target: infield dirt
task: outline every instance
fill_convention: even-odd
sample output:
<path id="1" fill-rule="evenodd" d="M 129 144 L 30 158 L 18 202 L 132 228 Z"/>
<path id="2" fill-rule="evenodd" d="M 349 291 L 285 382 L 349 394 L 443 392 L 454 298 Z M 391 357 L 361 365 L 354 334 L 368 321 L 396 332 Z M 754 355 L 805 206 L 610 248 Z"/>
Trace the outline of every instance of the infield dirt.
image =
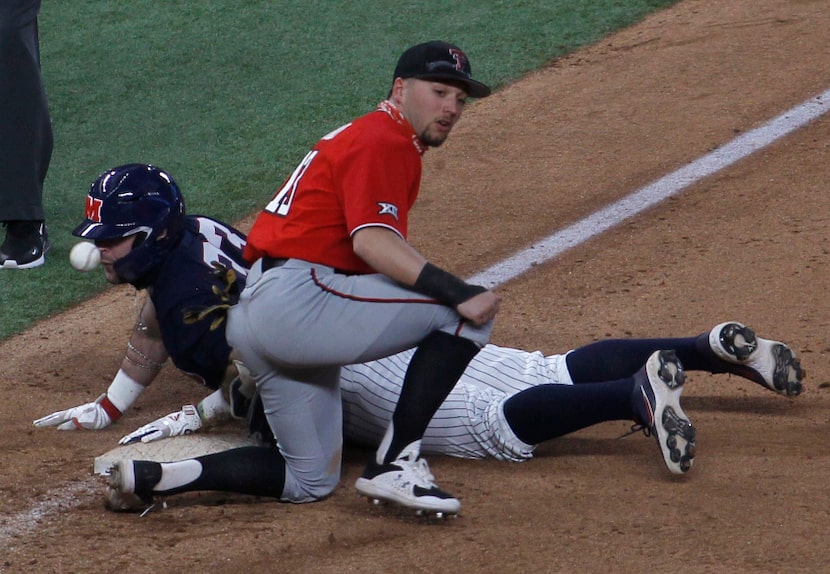
<path id="1" fill-rule="evenodd" d="M 1 344 L 3 383 L 0 393 L 0 571 L 7 572 L 424 572 L 637 572 L 650 569 L 695 572 L 822 572 L 830 565 L 830 502 L 826 488 L 830 465 L 830 271 L 830 117 L 820 119 L 640 215 L 498 288 L 505 297 L 492 342 L 554 353 L 603 338 L 694 335 L 723 320 L 743 320 L 763 336 L 784 340 L 798 352 L 808 373 L 805 393 L 791 400 L 734 377 L 690 374 L 684 393 L 684 409 L 698 428 L 698 456 L 688 476 L 669 477 L 653 440 L 637 435 L 618 440 L 629 424 L 606 423 L 540 446 L 535 460 L 522 464 L 430 458 L 430 465 L 442 486 L 462 499 L 460 518 L 432 525 L 372 508 L 352 488 L 369 452 L 347 448 L 341 485 L 328 501 L 296 506 L 240 496 L 201 494 L 170 498 L 166 509 L 143 517 L 105 512 L 101 485 L 92 476 L 92 460 L 132 429 L 200 397 L 204 392 L 169 366 L 123 421 L 97 434 L 33 428 L 33 418 L 96 398 L 118 367 L 134 316 L 134 292 L 120 287 Z M 685 0 L 591 47 L 559 61 L 470 106 L 447 145 L 426 155 L 424 187 L 409 230 L 414 243 L 436 263 L 466 277 L 678 168 L 830 87 L 830 13 L 824 0 Z"/>

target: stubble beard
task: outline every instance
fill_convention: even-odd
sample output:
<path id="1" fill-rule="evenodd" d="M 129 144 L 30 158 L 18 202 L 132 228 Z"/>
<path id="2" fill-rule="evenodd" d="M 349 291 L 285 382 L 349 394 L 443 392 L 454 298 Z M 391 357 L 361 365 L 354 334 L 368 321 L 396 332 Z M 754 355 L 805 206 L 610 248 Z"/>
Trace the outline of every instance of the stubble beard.
<path id="1" fill-rule="evenodd" d="M 428 147 L 440 147 L 444 142 L 447 138 L 448 134 L 442 134 L 441 138 L 431 136 L 428 129 L 424 129 L 419 136 L 419 138 L 424 145 Z"/>

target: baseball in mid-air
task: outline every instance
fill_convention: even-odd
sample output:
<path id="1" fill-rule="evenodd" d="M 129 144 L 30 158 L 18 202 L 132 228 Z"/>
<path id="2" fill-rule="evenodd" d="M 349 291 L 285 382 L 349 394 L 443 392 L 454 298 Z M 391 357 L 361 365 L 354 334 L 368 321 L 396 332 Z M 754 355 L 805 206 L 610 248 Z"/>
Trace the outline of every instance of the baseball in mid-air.
<path id="1" fill-rule="evenodd" d="M 69 254 L 70 264 L 77 270 L 85 272 L 95 269 L 100 263 L 100 252 L 94 244 L 89 242 L 80 242 L 73 246 Z"/>

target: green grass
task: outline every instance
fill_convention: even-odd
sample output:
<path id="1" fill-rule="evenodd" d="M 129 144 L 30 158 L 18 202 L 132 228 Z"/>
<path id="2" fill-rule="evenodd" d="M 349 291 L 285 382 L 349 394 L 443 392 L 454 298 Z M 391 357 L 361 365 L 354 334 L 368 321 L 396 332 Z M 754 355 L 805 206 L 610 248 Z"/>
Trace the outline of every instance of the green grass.
<path id="1" fill-rule="evenodd" d="M 107 288 L 100 272 L 80 274 L 67 264 L 73 228 L 82 218 L 85 193 L 90 183 L 103 169 L 131 161 L 154 163 L 170 171 L 182 187 L 191 213 L 206 213 L 232 222 L 259 209 L 312 143 L 333 128 L 372 108 L 387 92 L 397 56 L 409 45 L 430 39 L 444 39 L 460 45 L 470 57 L 475 77 L 497 89 L 554 59 L 636 21 L 649 12 L 673 4 L 675 0 L 522 0 L 484 2 L 477 0 L 398 2 L 394 3 L 251 0 L 61 0 L 43 3 L 40 18 L 42 65 L 55 133 L 55 149 L 45 188 L 45 207 L 53 248 L 44 267 L 26 271 L 0 271 L 0 340 Z"/>

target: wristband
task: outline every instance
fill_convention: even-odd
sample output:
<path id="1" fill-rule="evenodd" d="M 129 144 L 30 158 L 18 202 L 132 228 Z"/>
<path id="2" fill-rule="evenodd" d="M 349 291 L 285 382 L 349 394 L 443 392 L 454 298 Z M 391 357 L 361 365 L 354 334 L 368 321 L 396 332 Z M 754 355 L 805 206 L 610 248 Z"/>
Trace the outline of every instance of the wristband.
<path id="1" fill-rule="evenodd" d="M 114 422 L 121 418 L 123 413 L 115 407 L 106 394 L 102 394 L 97 401 L 106 414 L 109 418 L 110 422 Z M 75 418 L 75 427 L 82 430 L 84 427 L 79 424 Z"/>
<path id="2" fill-rule="evenodd" d="M 120 369 L 114 378 L 107 391 L 105 396 L 100 402 L 101 405 L 114 422 L 132 405 L 141 393 L 145 390 L 145 386 L 137 382 L 121 369 Z M 115 408 L 116 417 L 109 411 Z"/>
<path id="3" fill-rule="evenodd" d="M 471 285 L 434 265 L 427 262 L 420 273 L 413 287 L 415 291 L 434 298 L 443 302 L 454 308 L 477 295 L 486 291 L 484 287 L 476 285 Z"/>

